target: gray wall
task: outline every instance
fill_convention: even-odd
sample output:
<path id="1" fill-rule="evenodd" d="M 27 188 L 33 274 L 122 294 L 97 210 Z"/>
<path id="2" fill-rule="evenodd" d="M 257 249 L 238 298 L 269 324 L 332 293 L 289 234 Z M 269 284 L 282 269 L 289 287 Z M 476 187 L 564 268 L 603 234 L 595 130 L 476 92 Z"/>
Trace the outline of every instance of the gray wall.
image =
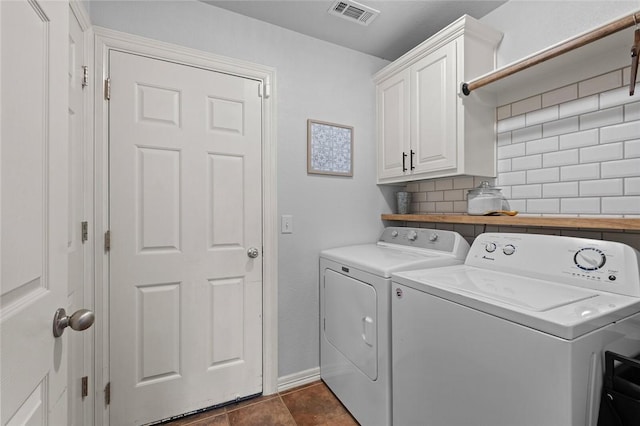
<path id="1" fill-rule="evenodd" d="M 195 1 L 90 1 L 89 8 L 92 24 L 277 68 L 278 201 L 279 214 L 292 214 L 294 218 L 294 234 L 279 235 L 279 377 L 317 367 L 319 363 L 318 338 L 318 253 L 325 248 L 375 240 L 382 229 L 380 213 L 392 211 L 387 199 L 392 195 L 392 188 L 378 188 L 375 183 L 375 94 L 371 76 L 388 62 Z M 308 118 L 355 126 L 354 178 L 306 175 L 306 122 Z"/>
<path id="2" fill-rule="evenodd" d="M 499 67 L 520 59 L 554 44 L 632 12 L 640 9 L 640 1 L 610 0 L 583 0 L 579 1 L 561 0 L 550 1 L 540 0 L 511 0 L 479 20 L 503 32 L 504 36 L 498 50 L 498 63 Z"/>

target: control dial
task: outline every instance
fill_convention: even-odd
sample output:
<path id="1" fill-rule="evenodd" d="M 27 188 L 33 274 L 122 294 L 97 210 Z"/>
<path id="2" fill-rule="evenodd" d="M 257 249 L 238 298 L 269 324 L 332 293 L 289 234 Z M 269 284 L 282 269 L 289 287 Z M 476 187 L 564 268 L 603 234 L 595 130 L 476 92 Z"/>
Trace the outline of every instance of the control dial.
<path id="1" fill-rule="evenodd" d="M 485 244 L 485 250 L 490 253 L 494 252 L 497 248 L 496 244 L 492 242 Z"/>
<path id="2" fill-rule="evenodd" d="M 416 240 L 418 235 L 416 231 L 414 230 L 412 230 L 408 232 L 407 236 L 408 240 L 413 241 L 415 241 Z"/>
<path id="3" fill-rule="evenodd" d="M 606 257 L 604 253 L 599 249 L 591 247 L 587 247 L 579 250 L 575 253 L 574 257 L 574 261 L 577 267 L 583 270 L 588 271 L 592 271 L 599 270 L 606 262 Z"/>

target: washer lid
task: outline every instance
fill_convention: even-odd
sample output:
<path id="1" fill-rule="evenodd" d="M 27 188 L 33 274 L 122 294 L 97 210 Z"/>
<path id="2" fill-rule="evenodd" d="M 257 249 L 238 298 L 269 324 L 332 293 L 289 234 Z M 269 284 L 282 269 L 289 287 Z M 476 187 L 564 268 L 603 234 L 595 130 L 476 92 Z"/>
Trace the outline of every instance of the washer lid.
<path id="1" fill-rule="evenodd" d="M 456 259 L 453 255 L 439 252 L 396 245 L 378 243 L 349 246 L 325 250 L 321 252 L 320 256 L 347 266 L 362 270 L 369 273 L 386 278 L 390 278 L 393 272 L 414 269 L 418 269 L 459 264 L 465 259 Z"/>
<path id="2" fill-rule="evenodd" d="M 400 272 L 393 275 L 393 281 L 416 289 L 505 319 L 532 328 L 566 339 L 573 339 L 587 333 L 640 311 L 640 298 L 603 292 L 501 272 L 491 271 L 465 265 L 460 265 L 435 269 Z"/>

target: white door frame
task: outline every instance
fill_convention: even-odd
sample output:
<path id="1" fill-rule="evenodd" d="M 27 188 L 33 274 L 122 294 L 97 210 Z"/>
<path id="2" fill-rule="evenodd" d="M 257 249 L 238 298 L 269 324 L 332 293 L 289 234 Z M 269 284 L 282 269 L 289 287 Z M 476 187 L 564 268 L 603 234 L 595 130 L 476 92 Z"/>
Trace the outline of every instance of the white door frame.
<path id="1" fill-rule="evenodd" d="M 108 72 L 108 56 L 111 49 L 215 71 L 222 72 L 261 81 L 263 90 L 262 151 L 262 172 L 263 280 L 263 393 L 267 395 L 277 392 L 278 361 L 277 332 L 277 211 L 276 122 L 275 69 L 176 45 L 99 27 L 93 27 L 95 38 L 93 47 L 94 59 L 94 120 L 95 232 L 95 312 L 96 316 L 95 343 L 96 364 L 95 393 L 95 425 L 109 425 L 109 411 L 104 398 L 104 388 L 109 380 L 109 290 L 109 255 L 104 249 L 104 235 L 109 226 L 108 125 L 108 105 L 104 97 L 104 81 Z"/>
<path id="2" fill-rule="evenodd" d="M 94 281 L 94 256 L 93 248 L 96 232 L 94 221 L 94 146 L 92 142 L 93 106 L 93 96 L 92 85 L 90 84 L 84 88 L 83 110 L 84 119 L 82 134 L 82 141 L 84 145 L 83 170 L 85 185 L 83 197 L 84 220 L 88 220 L 88 239 L 86 243 L 83 275 L 84 279 L 84 298 L 82 307 L 91 310 L 95 310 L 96 301 L 94 297 L 95 290 Z M 84 65 L 90 66 L 93 38 L 90 19 L 85 7 L 79 0 L 69 0 L 69 6 L 77 20 L 83 33 L 84 41 Z M 95 342 L 85 338 L 85 345 L 83 349 L 83 359 L 87 370 L 89 382 L 89 389 L 93 389 L 96 383 L 97 371 L 95 367 Z M 95 392 L 90 392 L 85 401 L 84 423 L 91 424 L 95 416 Z M 93 328 L 87 332 L 95 334 Z"/>

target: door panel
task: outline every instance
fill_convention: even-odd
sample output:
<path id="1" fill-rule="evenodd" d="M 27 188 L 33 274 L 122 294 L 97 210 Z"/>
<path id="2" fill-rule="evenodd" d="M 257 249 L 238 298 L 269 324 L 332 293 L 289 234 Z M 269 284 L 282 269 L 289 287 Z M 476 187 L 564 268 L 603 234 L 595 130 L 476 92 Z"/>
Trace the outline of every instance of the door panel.
<path id="1" fill-rule="evenodd" d="M 378 119 L 378 137 L 382 138 L 382 143 L 378 143 L 378 178 L 399 177 L 409 171 L 410 139 L 410 75 L 408 69 L 390 78 L 379 84 L 377 89 Z"/>
<path id="2" fill-rule="evenodd" d="M 456 103 L 456 98 L 451 94 L 456 93 L 455 67 L 456 53 L 456 43 L 449 43 L 412 65 L 411 70 L 416 95 L 414 108 L 415 114 L 412 120 L 412 143 L 416 152 L 414 173 L 439 171 L 454 168 L 457 164 Z"/>
<path id="3" fill-rule="evenodd" d="M 262 388 L 262 257 L 249 258 L 246 251 L 251 247 L 262 248 L 261 189 L 261 100 L 257 81 L 112 50 L 110 57 L 111 98 L 110 103 L 110 226 L 111 230 L 110 283 L 111 420 L 113 424 L 139 424 L 166 418 L 260 392 Z"/>
<path id="4" fill-rule="evenodd" d="M 52 332 L 52 320 L 56 309 L 66 305 L 67 279 L 67 153 L 68 119 L 67 114 L 68 6 L 65 2 L 1 1 L 0 9 L 1 94 L 0 211 L 0 325 L 1 393 L 0 424 L 67 424 L 66 400 L 67 358 L 66 335 L 56 340 Z"/>

